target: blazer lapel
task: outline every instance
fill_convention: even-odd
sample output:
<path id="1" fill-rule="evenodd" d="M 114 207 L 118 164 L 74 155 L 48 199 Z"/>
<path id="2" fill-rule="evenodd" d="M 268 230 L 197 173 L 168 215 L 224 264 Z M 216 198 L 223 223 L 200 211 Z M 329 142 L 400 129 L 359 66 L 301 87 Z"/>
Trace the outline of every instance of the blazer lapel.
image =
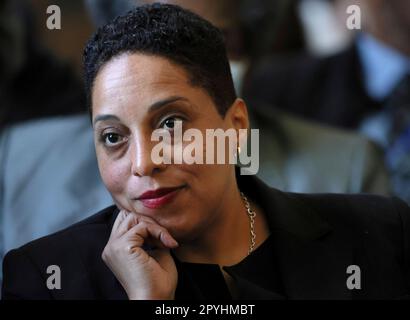
<path id="1" fill-rule="evenodd" d="M 351 241 L 345 239 L 353 239 L 347 235 L 338 233 L 312 209 L 294 194 L 290 193 L 285 193 L 269 187 L 259 180 L 251 177 L 242 176 L 238 179 L 241 190 L 245 191 L 251 198 L 258 199 L 267 216 L 271 232 L 274 238 L 274 253 L 287 298 L 295 299 L 351 299 L 352 295 L 345 284 L 349 275 L 346 272 L 347 267 L 353 263 L 353 250 Z"/>
<path id="2" fill-rule="evenodd" d="M 276 255 L 286 294 L 291 299 L 352 299 L 351 292 L 347 289 L 346 282 L 347 279 L 346 268 L 352 264 L 351 250 L 342 250 L 328 245 L 325 239 L 305 239 L 294 235 L 284 230 L 275 229 L 276 249 Z"/>

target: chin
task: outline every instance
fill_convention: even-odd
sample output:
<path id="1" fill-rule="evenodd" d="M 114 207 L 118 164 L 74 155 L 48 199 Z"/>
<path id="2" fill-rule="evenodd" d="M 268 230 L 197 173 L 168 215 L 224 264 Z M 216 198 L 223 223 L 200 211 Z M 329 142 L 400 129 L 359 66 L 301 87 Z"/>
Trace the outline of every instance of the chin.
<path id="1" fill-rule="evenodd" d="M 197 225 L 193 225 L 192 222 L 186 223 L 178 223 L 177 221 L 173 221 L 173 219 L 166 219 L 169 221 L 165 221 L 162 223 L 160 223 L 163 227 L 167 229 L 170 233 L 180 244 L 182 243 L 191 242 L 197 239 L 198 237 L 201 233 L 201 228 L 198 228 Z"/>

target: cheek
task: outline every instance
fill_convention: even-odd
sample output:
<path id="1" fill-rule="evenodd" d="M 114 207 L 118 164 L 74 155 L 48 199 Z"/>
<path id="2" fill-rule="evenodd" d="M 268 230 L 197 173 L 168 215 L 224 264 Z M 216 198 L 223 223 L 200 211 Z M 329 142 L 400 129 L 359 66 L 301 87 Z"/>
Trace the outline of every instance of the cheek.
<path id="1" fill-rule="evenodd" d="M 119 160 L 115 161 L 110 160 L 104 157 L 100 157 L 98 161 L 99 169 L 100 169 L 101 177 L 105 185 L 108 190 L 114 197 L 123 194 L 125 191 L 125 186 L 127 185 L 127 181 L 129 177 L 129 172 L 130 172 L 128 164 L 124 161 Z"/>

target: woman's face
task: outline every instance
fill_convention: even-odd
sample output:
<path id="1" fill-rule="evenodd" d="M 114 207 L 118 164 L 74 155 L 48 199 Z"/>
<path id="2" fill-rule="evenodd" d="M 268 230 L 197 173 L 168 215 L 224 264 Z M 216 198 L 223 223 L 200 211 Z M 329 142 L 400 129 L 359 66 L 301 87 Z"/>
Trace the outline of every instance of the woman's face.
<path id="1" fill-rule="evenodd" d="M 175 121 L 182 121 L 183 132 L 191 128 L 197 128 L 204 136 L 203 150 L 205 154 L 205 130 L 219 128 L 226 130 L 230 128 L 239 129 L 248 127 L 246 107 L 242 100 L 236 100 L 224 117 L 219 114 L 213 101 L 206 90 L 191 85 L 184 69 L 162 57 L 139 54 L 123 54 L 106 63 L 96 77 L 92 93 L 92 109 L 95 144 L 99 168 L 103 181 L 119 208 L 151 217 L 171 232 L 178 241 L 193 240 L 218 219 L 218 213 L 225 207 L 224 196 L 236 183 L 233 164 L 155 164 L 151 157 L 152 148 L 160 142 L 151 140 L 152 131 L 159 130 L 172 134 Z M 145 194 L 146 200 L 139 197 L 148 191 L 155 193 Z M 181 142 L 183 148 L 193 142 Z M 154 192 L 164 188 L 172 188 L 163 190 L 164 194 Z M 228 152 L 234 153 L 236 148 L 231 148 Z"/>

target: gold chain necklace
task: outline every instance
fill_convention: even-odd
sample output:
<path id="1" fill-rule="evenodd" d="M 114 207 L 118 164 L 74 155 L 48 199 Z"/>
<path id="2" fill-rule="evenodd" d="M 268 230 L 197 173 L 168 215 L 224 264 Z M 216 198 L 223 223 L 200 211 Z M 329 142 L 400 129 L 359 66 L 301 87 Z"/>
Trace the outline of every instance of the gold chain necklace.
<path id="1" fill-rule="evenodd" d="M 246 210 L 247 208 L 247 213 L 250 220 L 250 244 L 248 252 L 248 255 L 253 251 L 256 244 L 256 240 L 255 223 L 256 212 L 251 209 L 250 204 L 247 198 L 242 191 L 241 193 L 240 191 L 241 197 L 243 198 L 245 205 Z"/>

